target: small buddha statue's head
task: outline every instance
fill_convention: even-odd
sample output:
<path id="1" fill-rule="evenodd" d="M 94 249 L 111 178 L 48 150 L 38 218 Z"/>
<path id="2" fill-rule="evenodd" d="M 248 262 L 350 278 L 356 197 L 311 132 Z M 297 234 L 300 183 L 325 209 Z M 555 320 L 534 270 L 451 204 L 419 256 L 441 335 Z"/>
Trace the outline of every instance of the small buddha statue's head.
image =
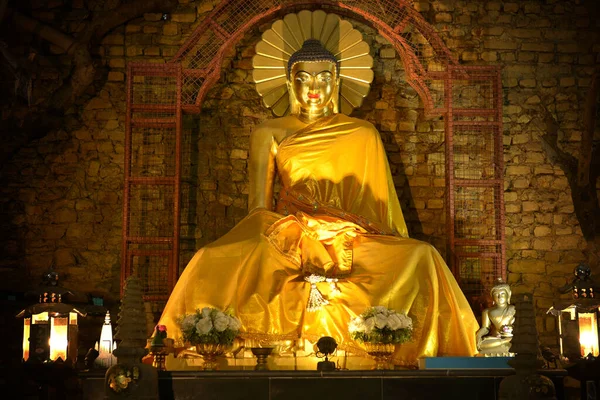
<path id="1" fill-rule="evenodd" d="M 321 117 L 339 112 L 338 102 L 339 96 L 339 64 L 335 56 L 324 47 L 319 40 L 310 39 L 305 41 L 301 49 L 292 54 L 288 61 L 287 76 L 288 88 L 290 95 L 291 114 L 296 115 L 305 122 L 311 122 Z"/>
<path id="2" fill-rule="evenodd" d="M 506 283 L 499 283 L 492 288 L 490 292 L 495 305 L 504 306 L 510 304 L 511 292 L 510 286 Z"/>

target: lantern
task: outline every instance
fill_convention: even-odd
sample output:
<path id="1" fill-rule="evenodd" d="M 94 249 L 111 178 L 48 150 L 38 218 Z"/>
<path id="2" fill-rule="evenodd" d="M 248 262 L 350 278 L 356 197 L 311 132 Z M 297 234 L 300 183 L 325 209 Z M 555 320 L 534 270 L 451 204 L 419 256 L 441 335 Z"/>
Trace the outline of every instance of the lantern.
<path id="1" fill-rule="evenodd" d="M 574 303 L 558 303 L 549 311 L 558 318 L 558 328 L 560 352 L 563 359 L 575 360 L 584 357 L 592 356 L 597 358 L 600 354 L 599 349 L 599 331 L 598 318 L 600 310 L 598 302 L 583 301 L 579 301 Z"/>
<path id="2" fill-rule="evenodd" d="M 38 295 L 38 303 L 32 305 L 23 310 L 16 317 L 24 319 L 23 339 L 23 360 L 43 362 L 62 360 L 74 364 L 77 360 L 78 317 L 87 315 L 73 306 L 62 302 L 63 296 L 71 292 L 56 285 L 58 278 L 56 273 L 52 272 L 45 275 L 46 284 L 36 291 Z"/>
<path id="3" fill-rule="evenodd" d="M 575 278 L 571 283 L 564 286 L 560 291 L 564 293 L 570 293 L 573 299 L 557 301 L 549 312 L 557 317 L 561 358 L 574 361 L 581 358 L 591 358 L 600 356 L 599 342 L 600 302 L 600 296 L 597 292 L 598 290 L 591 278 L 591 269 L 585 264 L 581 264 L 576 267 L 574 272 Z"/>

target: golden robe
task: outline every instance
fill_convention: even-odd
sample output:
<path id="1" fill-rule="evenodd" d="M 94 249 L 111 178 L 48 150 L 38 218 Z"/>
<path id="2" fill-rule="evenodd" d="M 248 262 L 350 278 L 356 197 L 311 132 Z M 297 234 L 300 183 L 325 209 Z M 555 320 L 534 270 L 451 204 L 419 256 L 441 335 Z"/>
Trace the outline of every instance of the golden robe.
<path id="1" fill-rule="evenodd" d="M 282 140 L 277 149 L 276 164 L 283 186 L 275 213 L 261 208 L 253 211 L 224 236 L 198 251 L 185 269 L 171 295 L 159 323 L 167 325 L 169 336 L 177 338 L 181 334 L 176 321 L 181 315 L 206 306 L 230 309 L 241 320 L 245 334 L 274 339 L 303 337 L 313 341 L 324 335 L 335 337 L 341 348 L 357 346 L 348 335 L 348 321 L 371 306 L 380 305 L 408 314 L 414 321 L 414 340 L 397 347 L 394 357 L 398 364 L 416 364 L 418 358 L 426 356 L 471 356 L 476 354 L 475 337 L 478 324 L 465 297 L 441 256 L 431 244 L 409 238 L 381 139 L 372 124 L 339 113 L 313 123 Z M 331 285 L 325 282 L 316 285 L 330 303 L 314 313 L 306 310 L 310 286 L 303 277 L 313 273 L 337 279 L 338 294 L 331 292 Z M 267 121 L 268 126 L 277 129 L 286 125 L 287 117 Z"/>

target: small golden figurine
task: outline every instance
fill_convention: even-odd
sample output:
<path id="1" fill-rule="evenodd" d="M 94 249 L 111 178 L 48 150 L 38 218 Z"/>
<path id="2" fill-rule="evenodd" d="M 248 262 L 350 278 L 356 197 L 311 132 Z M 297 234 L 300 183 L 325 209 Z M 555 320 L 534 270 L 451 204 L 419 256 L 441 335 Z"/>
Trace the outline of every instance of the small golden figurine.
<path id="1" fill-rule="evenodd" d="M 494 302 L 493 306 L 484 310 L 482 314 L 482 320 L 481 327 L 476 334 L 476 342 L 479 353 L 488 356 L 511 356 L 510 349 L 513 332 L 513 324 L 515 320 L 515 306 L 510 304 L 511 292 L 510 286 L 506 283 L 500 282 L 491 289 L 491 295 Z"/>

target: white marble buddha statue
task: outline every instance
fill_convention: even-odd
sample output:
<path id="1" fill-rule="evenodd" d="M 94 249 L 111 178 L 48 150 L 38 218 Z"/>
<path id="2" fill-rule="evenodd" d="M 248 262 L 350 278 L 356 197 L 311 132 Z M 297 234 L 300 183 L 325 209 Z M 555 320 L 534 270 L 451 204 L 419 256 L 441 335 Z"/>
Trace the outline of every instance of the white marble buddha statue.
<path id="1" fill-rule="evenodd" d="M 515 319 L 515 306 L 510 304 L 511 292 L 510 286 L 505 283 L 500 283 L 491 288 L 491 295 L 494 303 L 492 307 L 485 309 L 482 314 L 482 320 L 481 327 L 476 334 L 476 338 L 477 348 L 480 354 L 486 355 L 505 356 L 510 354 L 511 341 L 513 336 L 513 326 Z"/>

